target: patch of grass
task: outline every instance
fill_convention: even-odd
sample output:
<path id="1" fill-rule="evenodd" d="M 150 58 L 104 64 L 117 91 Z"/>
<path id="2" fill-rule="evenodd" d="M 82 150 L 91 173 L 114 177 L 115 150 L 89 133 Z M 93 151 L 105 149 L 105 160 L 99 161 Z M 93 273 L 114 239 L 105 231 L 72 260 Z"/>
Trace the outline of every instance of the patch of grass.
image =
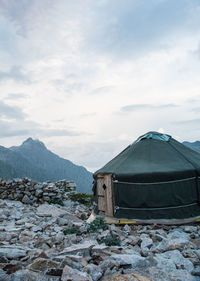
<path id="1" fill-rule="evenodd" d="M 108 228 L 107 224 L 105 222 L 104 218 L 100 217 L 97 218 L 92 222 L 89 224 L 88 232 L 92 233 L 99 232 L 97 231 L 101 229 L 106 230 Z"/>
<path id="2" fill-rule="evenodd" d="M 62 200 L 60 199 L 54 198 L 53 197 L 49 203 L 52 204 L 57 204 L 61 206 L 64 206 L 64 204 Z"/>
<path id="3" fill-rule="evenodd" d="M 119 237 L 117 235 L 113 235 L 111 236 L 110 236 L 101 240 L 100 243 L 100 244 L 105 243 L 106 246 L 120 246 L 121 242 Z"/>
<path id="4" fill-rule="evenodd" d="M 81 234 L 77 226 L 71 226 L 73 227 L 64 229 L 63 233 L 65 234 L 63 235 L 75 234 L 80 235 Z"/>
<path id="5" fill-rule="evenodd" d="M 83 204 L 89 207 L 92 206 L 94 199 L 93 195 L 89 194 L 81 193 L 74 193 L 76 194 L 72 194 L 67 197 L 72 201 L 79 202 L 77 203 Z"/>

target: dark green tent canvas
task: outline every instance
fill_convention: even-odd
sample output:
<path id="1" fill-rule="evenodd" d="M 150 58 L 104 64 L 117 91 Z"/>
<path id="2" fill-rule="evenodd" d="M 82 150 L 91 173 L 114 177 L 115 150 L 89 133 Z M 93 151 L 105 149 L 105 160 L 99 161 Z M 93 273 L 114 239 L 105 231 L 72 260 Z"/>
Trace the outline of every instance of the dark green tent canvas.
<path id="1" fill-rule="evenodd" d="M 153 219 L 182 219 L 200 216 L 200 192 L 199 188 L 200 180 L 200 154 L 188 148 L 168 135 L 155 132 L 150 132 L 140 137 L 136 141 L 94 174 L 95 180 L 99 174 L 112 174 L 113 182 L 114 212 L 114 217 L 118 218 Z"/>

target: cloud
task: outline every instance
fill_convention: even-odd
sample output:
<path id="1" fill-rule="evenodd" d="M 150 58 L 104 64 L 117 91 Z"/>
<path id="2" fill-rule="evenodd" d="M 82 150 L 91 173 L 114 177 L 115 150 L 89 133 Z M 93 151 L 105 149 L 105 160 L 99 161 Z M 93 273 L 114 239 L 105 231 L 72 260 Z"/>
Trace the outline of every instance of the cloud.
<path id="1" fill-rule="evenodd" d="M 129 138 L 133 140 L 147 131 L 165 127 L 166 133 L 179 135 L 183 140 L 190 137 L 199 139 L 199 131 L 192 128 L 198 128 L 199 121 L 192 121 L 198 111 L 199 75 L 200 71 L 199 56 L 200 5 L 198 0 L 123 0 L 79 0 L 75 1 L 67 0 L 54 1 L 48 0 L 8 0 L 0 0 L 0 57 L 1 65 L 0 69 L 1 97 L 4 101 L 0 105 L 0 122 L 1 136 L 14 136 L 1 139 L 1 144 L 13 145 L 19 135 L 20 140 L 32 136 L 51 143 L 55 147 L 63 147 L 61 156 L 67 157 L 66 150 L 70 156 L 71 160 L 94 169 L 103 165 L 126 146 Z M 172 123 L 178 119 L 181 123 Z M 194 101 L 186 101 L 190 97 Z"/>
<path id="2" fill-rule="evenodd" d="M 90 93 L 93 95 L 98 95 L 107 94 L 114 89 L 114 86 L 101 86 L 103 87 L 99 87 L 95 89 Z"/>
<path id="3" fill-rule="evenodd" d="M 22 136 L 27 137 L 31 136 L 40 138 L 41 137 L 76 137 L 87 134 L 85 133 L 80 131 L 80 132 L 74 130 L 62 129 L 57 129 L 46 126 L 44 126 L 36 122 L 30 121 L 31 120 L 22 119 L 20 120 L 19 118 L 15 120 L 0 120 L 0 128 L 1 134 L 0 138 L 11 137 L 15 137 Z M 1 109 L 1 104 L 0 106 L 0 111 Z"/>
<path id="4" fill-rule="evenodd" d="M 178 29 L 180 31 L 187 27 L 187 22 L 191 17 L 191 15 L 198 6 L 198 2 L 193 2 L 186 0 L 179 0 L 175 1 L 171 0 L 165 1 L 151 0 L 147 1 L 135 0 L 127 0 L 126 3 L 114 0 L 106 1 L 100 6 L 98 2 L 92 6 L 91 17 L 89 17 L 88 23 L 90 26 L 87 39 L 91 44 L 91 48 L 107 53 L 112 56 L 116 56 L 120 59 L 136 56 L 157 49 L 167 48 L 167 44 L 165 38 L 171 34 L 175 34 Z"/>
<path id="5" fill-rule="evenodd" d="M 11 119 L 22 120 L 26 117 L 26 114 L 22 112 L 21 108 L 20 108 L 16 106 L 12 106 L 8 105 L 2 101 L 0 101 L 0 117 Z"/>
<path id="6" fill-rule="evenodd" d="M 196 103 L 200 102 L 200 96 L 195 96 L 195 97 L 187 99 L 186 102 L 189 103 L 193 104 Z"/>
<path id="7" fill-rule="evenodd" d="M 30 129 L 28 127 L 26 128 L 21 127 L 19 122 L 12 122 L 8 121 L 0 120 L 0 128 L 1 134 L 0 138 L 12 137 L 19 136 L 25 136 L 29 134 Z"/>
<path id="8" fill-rule="evenodd" d="M 8 100 L 17 100 L 26 98 L 26 95 L 22 93 L 9 93 L 6 97 L 5 99 Z"/>
<path id="9" fill-rule="evenodd" d="M 124 140 L 110 140 L 112 141 L 108 141 L 102 142 L 98 141 L 94 142 L 90 142 L 86 145 L 73 145 L 69 147 L 58 147 L 56 154 L 57 153 L 65 156 L 64 157 L 64 158 L 69 159 L 73 159 L 74 162 L 87 167 L 89 170 L 94 172 L 96 170 L 103 166 L 114 157 L 118 154 L 126 147 L 131 143 Z"/>
<path id="10" fill-rule="evenodd" d="M 165 104 L 159 105 L 143 104 L 131 104 L 133 105 L 129 105 L 121 107 L 120 111 L 123 112 L 127 112 L 125 113 L 138 111 L 145 110 L 156 110 L 165 109 L 174 108 L 178 106 L 174 104 Z"/>
<path id="11" fill-rule="evenodd" d="M 193 53 L 198 59 L 200 59 L 200 43 L 198 47 L 194 52 L 193 50 Z"/>
<path id="12" fill-rule="evenodd" d="M 200 118 L 195 118 L 197 119 L 183 120 L 172 122 L 175 124 L 182 125 L 186 126 L 184 125 L 189 125 L 200 126 Z"/>
<path id="13" fill-rule="evenodd" d="M 0 81 L 5 80 L 11 79 L 16 81 L 19 82 L 30 82 L 30 81 L 27 75 L 23 73 L 22 68 L 23 67 L 17 66 L 12 66 L 10 70 L 6 72 L 2 71 L 0 71 Z"/>
<path id="14" fill-rule="evenodd" d="M 85 134 L 84 132 L 79 132 L 71 130 L 61 129 L 54 129 L 46 128 L 46 129 L 42 127 L 37 127 L 39 128 L 35 129 L 35 133 L 39 134 L 40 136 L 47 137 L 53 137 L 57 136 L 58 137 L 63 136 L 67 137 L 65 136 L 79 136 Z"/>
<path id="15" fill-rule="evenodd" d="M 190 110 L 197 113 L 199 113 L 200 111 L 200 107 L 195 107 Z"/>
<path id="16" fill-rule="evenodd" d="M 58 81 L 60 82 L 56 81 L 57 82 L 53 83 L 56 87 L 57 90 L 62 92 L 66 92 L 68 94 L 72 94 L 82 90 L 84 87 L 85 86 L 84 83 L 80 82 L 70 82 L 62 80 Z"/>
<path id="17" fill-rule="evenodd" d="M 96 116 L 96 113 L 94 112 L 92 113 L 84 113 L 80 115 L 81 118 L 85 118 L 92 117 Z"/>

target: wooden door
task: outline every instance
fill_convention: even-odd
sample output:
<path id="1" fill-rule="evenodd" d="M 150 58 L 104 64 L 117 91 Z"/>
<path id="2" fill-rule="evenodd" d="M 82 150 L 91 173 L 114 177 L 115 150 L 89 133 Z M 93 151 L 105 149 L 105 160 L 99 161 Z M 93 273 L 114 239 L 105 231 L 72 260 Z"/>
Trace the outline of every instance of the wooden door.
<path id="1" fill-rule="evenodd" d="M 105 212 L 105 214 L 109 216 L 113 216 L 114 211 L 113 200 L 113 192 L 112 175 L 110 174 L 106 175 L 98 175 L 97 180 L 97 187 L 98 205 L 98 210 L 104 212 Z"/>
<path id="2" fill-rule="evenodd" d="M 98 210 L 104 212 L 105 212 L 106 208 L 105 207 L 105 191 L 103 187 L 104 183 L 104 177 L 100 175 L 98 175 L 97 182 L 97 188 L 98 204 Z"/>

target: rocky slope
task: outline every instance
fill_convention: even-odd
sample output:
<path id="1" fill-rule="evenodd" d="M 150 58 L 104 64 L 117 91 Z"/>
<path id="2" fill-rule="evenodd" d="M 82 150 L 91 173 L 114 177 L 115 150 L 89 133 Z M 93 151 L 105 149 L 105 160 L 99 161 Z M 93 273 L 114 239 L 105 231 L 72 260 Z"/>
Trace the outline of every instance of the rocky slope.
<path id="1" fill-rule="evenodd" d="M 35 203 L 31 205 L 24 204 L 16 201 L 0 200 L 0 281 L 65 281 L 69 280 L 80 281 L 118 281 L 163 281 L 174 280 L 195 281 L 200 280 L 200 225 L 167 226 L 155 225 L 131 225 L 119 226 L 111 225 L 107 226 L 100 220 L 89 224 L 85 222 L 92 209 L 69 200 L 64 201 L 64 206 L 44 204 L 40 205 Z"/>
<path id="2" fill-rule="evenodd" d="M 27 177 L 37 181 L 58 181 L 64 179 L 75 181 L 77 185 L 78 192 L 91 193 L 92 187 L 92 180 L 93 182 L 92 174 L 83 167 L 74 164 L 70 161 L 62 158 L 48 150 L 42 142 L 38 140 L 33 140 L 32 138 L 28 138 L 27 140 L 22 143 L 22 145 L 9 148 L 7 148 L 0 146 L 0 177 L 8 179 L 12 179 L 16 177 L 20 178 Z"/>

